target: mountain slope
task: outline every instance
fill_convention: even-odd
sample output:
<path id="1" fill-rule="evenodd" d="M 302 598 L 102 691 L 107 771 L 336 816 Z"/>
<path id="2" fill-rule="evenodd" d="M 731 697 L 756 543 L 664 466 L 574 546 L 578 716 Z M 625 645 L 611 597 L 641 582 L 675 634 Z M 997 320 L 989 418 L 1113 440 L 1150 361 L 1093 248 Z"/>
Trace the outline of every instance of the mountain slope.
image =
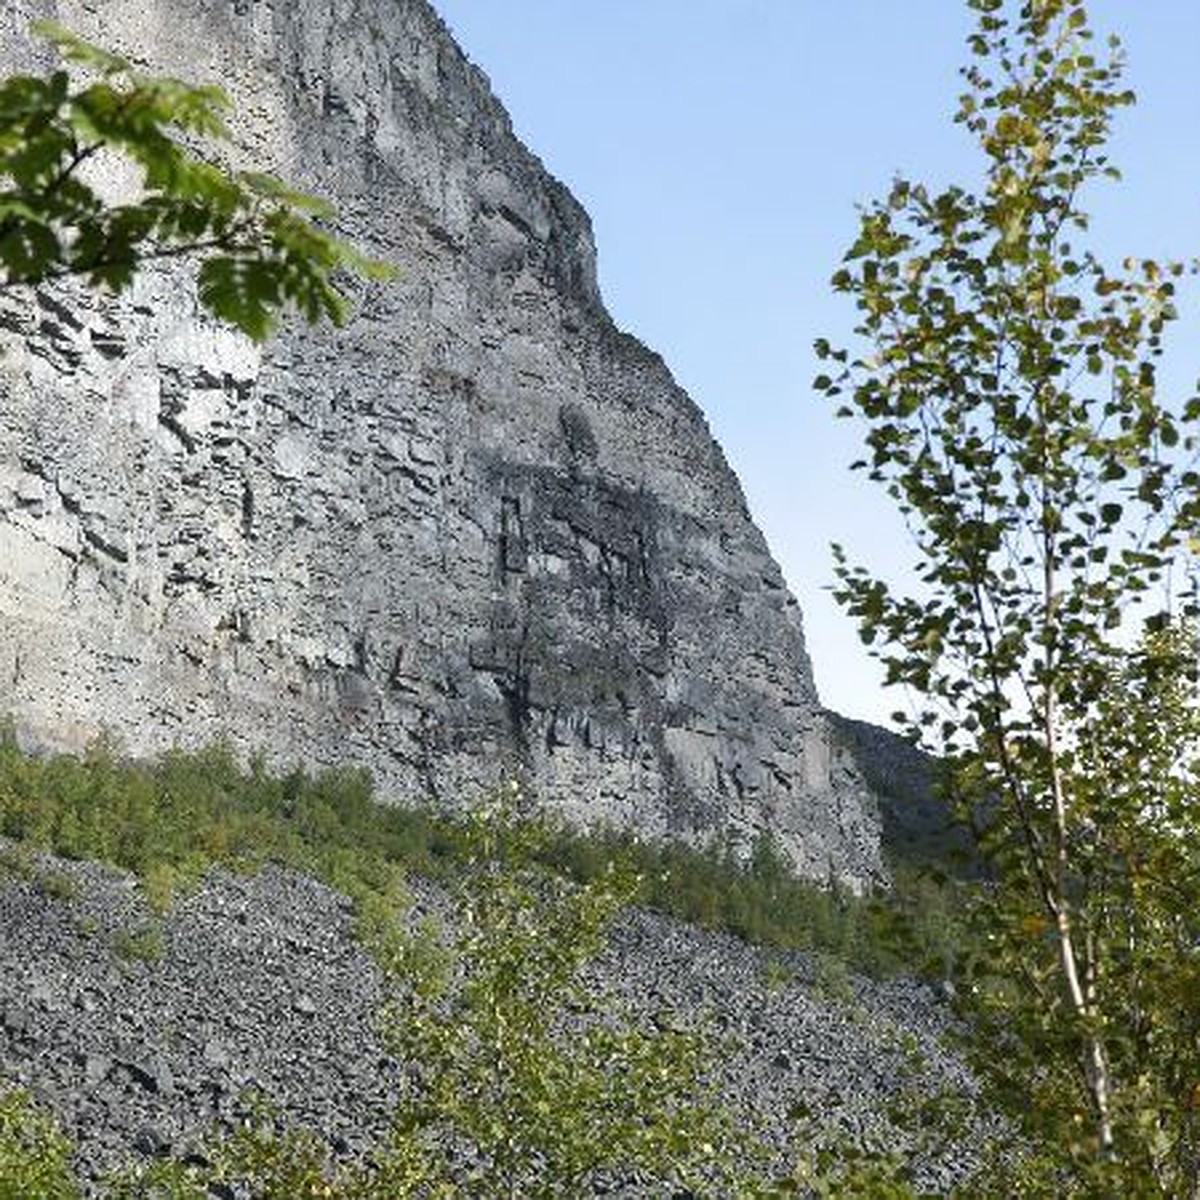
<path id="1" fill-rule="evenodd" d="M 77 1168 L 93 1189 L 106 1168 L 198 1153 L 215 1131 L 231 1129 L 248 1113 L 248 1089 L 276 1104 L 285 1124 L 310 1130 L 338 1157 L 361 1155 L 384 1137 L 403 1066 L 383 1046 L 374 1027 L 384 988 L 376 967 L 351 937 L 351 907 L 344 897 L 303 875 L 273 866 L 249 877 L 213 870 L 198 891 L 175 902 L 151 951 L 128 936 L 152 919 L 141 888 L 129 876 L 90 864 L 42 858 L 31 878 L 0 878 L 0 1078 L 26 1085 L 55 1111 L 78 1146 Z M 815 1115 L 820 1127 L 904 1149 L 908 1138 L 890 1125 L 885 1111 L 920 1059 L 923 1089 L 971 1087 L 963 1068 L 939 1043 L 948 1018 L 928 985 L 902 980 L 880 983 L 848 978 L 832 988 L 810 955 L 770 953 L 648 913 L 633 910 L 620 923 L 589 977 L 637 1018 L 710 1022 L 725 1094 L 742 1120 L 761 1122 L 784 1165 L 795 1152 L 792 1114 L 799 1107 Z M 943 1193 L 964 1168 L 964 1155 L 949 1148 L 944 1159 L 922 1157 L 917 1179 L 927 1188 Z M 445 893 L 414 880 L 415 914 L 446 911 Z"/>

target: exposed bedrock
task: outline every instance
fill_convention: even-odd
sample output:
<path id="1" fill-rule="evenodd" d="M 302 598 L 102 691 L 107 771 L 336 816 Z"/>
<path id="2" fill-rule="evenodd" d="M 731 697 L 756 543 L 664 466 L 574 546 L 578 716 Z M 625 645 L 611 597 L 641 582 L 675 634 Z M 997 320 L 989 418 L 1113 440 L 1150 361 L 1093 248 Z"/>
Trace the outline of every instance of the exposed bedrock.
<path id="1" fill-rule="evenodd" d="M 0 704 L 31 742 L 72 748 L 109 729 L 137 753 L 224 736 L 279 761 L 364 763 L 392 798 L 459 803 L 517 772 L 574 822 L 614 822 L 649 835 L 748 842 L 769 831 L 804 873 L 861 882 L 880 872 L 878 814 L 848 756 L 838 749 L 814 691 L 799 611 L 700 412 L 654 353 L 614 327 L 598 297 L 590 222 L 576 201 L 514 137 L 503 109 L 424 0 L 61 0 L 8 0 L 0 69 L 46 63 L 17 34 L 28 16 L 49 15 L 160 70 L 223 81 L 237 103 L 239 154 L 337 201 L 347 237 L 401 266 L 400 283 L 362 289 L 357 320 L 340 333 L 291 327 L 263 351 L 198 316 L 188 276 L 147 271 L 130 294 L 115 302 L 72 288 L 5 296 L 0 316 Z"/>

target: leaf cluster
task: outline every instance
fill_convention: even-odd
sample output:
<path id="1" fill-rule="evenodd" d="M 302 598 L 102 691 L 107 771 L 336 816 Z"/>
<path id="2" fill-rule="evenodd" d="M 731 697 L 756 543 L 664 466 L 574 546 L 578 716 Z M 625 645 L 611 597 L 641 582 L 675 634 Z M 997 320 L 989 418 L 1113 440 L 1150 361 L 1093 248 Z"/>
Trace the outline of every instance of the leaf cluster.
<path id="1" fill-rule="evenodd" d="M 52 21 L 35 23 L 33 31 L 51 41 L 68 65 L 46 78 L 19 74 L 0 81 L 0 291 L 71 275 L 116 292 L 126 289 L 143 262 L 186 255 L 200 257 L 199 295 L 206 309 L 261 342 L 275 329 L 280 312 L 291 306 L 312 323 L 325 317 L 338 326 L 347 319 L 349 307 L 336 279 L 343 270 L 371 279 L 391 278 L 392 268 L 368 258 L 323 228 L 335 215 L 332 207 L 266 174 L 228 170 L 208 149 L 231 141 L 226 119 L 231 106 L 222 88 L 143 74 L 126 59 L 88 43 Z M 124 163 L 138 179 L 128 201 L 109 203 L 98 187 L 93 167 L 107 161 Z M 87 82 L 75 82 L 72 68 L 85 74 Z"/>

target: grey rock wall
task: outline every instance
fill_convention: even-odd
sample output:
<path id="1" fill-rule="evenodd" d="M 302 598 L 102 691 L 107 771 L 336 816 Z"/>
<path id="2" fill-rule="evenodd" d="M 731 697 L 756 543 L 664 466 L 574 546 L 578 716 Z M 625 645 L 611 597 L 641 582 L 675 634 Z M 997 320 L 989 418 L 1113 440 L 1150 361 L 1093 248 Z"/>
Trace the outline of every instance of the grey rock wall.
<path id="1" fill-rule="evenodd" d="M 836 747 L 814 692 L 799 611 L 701 414 L 656 355 L 612 326 L 598 294 L 588 215 L 514 137 L 504 111 L 423 0 L 6 0 L 0 66 L 41 61 L 19 34 L 27 17 L 47 14 L 160 70 L 221 80 L 237 102 L 239 154 L 336 200 L 351 238 L 401 266 L 400 283 L 362 289 L 358 319 L 341 333 L 290 328 L 263 352 L 199 316 L 187 275 L 147 272 L 119 302 L 71 288 L 3 297 L 0 314 L 0 705 L 30 742 L 75 748 L 106 729 L 139 753 L 224 736 L 279 761 L 365 763 L 392 798 L 460 803 L 518 772 L 575 822 L 613 822 L 651 836 L 748 841 L 769 830 L 803 872 L 861 882 L 879 874 L 878 815 L 848 755 Z"/>

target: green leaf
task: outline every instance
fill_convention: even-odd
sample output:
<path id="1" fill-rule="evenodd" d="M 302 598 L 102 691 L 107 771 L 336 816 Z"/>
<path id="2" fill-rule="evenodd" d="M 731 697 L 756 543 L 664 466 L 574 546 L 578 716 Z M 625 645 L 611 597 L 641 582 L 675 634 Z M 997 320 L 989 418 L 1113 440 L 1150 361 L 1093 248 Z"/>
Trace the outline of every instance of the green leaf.
<path id="1" fill-rule="evenodd" d="M 252 194 L 260 198 L 280 201 L 285 208 L 301 212 L 318 218 L 329 219 L 337 215 L 334 207 L 325 201 L 302 192 L 284 183 L 272 175 L 255 172 L 240 172 L 238 178 Z"/>
<path id="2" fill-rule="evenodd" d="M 51 20 L 38 20 L 31 23 L 30 31 L 35 35 L 51 41 L 64 58 L 107 76 L 126 73 L 132 68 L 127 59 L 96 46 L 81 38 L 59 23 Z"/>
<path id="3" fill-rule="evenodd" d="M 278 265 L 258 259 L 246 259 L 233 256 L 218 255 L 209 258 L 201 265 L 198 282 L 201 301 L 213 314 L 235 326 L 256 342 L 265 341 L 277 327 L 277 312 L 284 298 Z"/>
<path id="4" fill-rule="evenodd" d="M 0 233 L 0 266 L 9 279 L 22 282 L 35 282 L 56 268 L 62 260 L 62 247 L 55 230 L 48 224 L 35 220 L 9 219 Z"/>

